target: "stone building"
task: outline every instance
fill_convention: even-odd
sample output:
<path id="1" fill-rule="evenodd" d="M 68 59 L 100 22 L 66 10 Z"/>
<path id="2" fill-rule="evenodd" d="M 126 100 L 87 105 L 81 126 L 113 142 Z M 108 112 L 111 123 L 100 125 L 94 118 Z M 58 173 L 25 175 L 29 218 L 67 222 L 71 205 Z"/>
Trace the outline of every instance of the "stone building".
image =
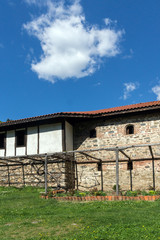
<path id="1" fill-rule="evenodd" d="M 160 101 L 142 103 L 125 106 L 86 112 L 64 112 L 23 119 L 2 123 L 0 125 L 0 184 L 3 185 L 7 184 L 11 185 L 24 184 L 39 184 L 44 183 L 43 158 L 47 153 L 50 163 L 48 169 L 49 173 L 48 178 L 48 182 L 51 186 L 58 187 L 70 188 L 70 182 L 73 187 L 84 190 L 90 189 L 94 187 L 108 191 L 112 190 L 117 182 L 117 171 L 118 173 L 118 183 L 123 190 L 148 189 L 160 189 Z M 118 169 L 116 165 L 116 149 L 118 149 Z M 40 167 L 37 161 L 41 161 Z"/>

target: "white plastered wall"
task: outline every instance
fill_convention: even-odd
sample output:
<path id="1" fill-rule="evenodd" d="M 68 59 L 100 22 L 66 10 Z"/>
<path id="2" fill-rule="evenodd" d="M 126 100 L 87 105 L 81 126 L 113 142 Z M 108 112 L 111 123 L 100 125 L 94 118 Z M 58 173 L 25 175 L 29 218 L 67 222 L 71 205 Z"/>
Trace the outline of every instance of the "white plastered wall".
<path id="1" fill-rule="evenodd" d="M 66 143 L 66 151 L 72 151 L 73 149 L 73 126 L 66 121 L 65 122 L 65 129 Z"/>
<path id="2" fill-rule="evenodd" d="M 38 131 L 38 126 L 32 127 L 28 127 L 27 130 L 27 137 L 26 146 L 22 147 L 15 147 L 16 143 L 15 130 L 9 131 L 7 131 L 6 138 L 6 156 L 21 156 L 26 154 L 27 152 L 27 155 L 38 154 L 61 152 L 62 150 L 62 124 L 60 123 L 55 123 L 57 124 L 52 124 L 40 125 L 39 128 L 39 134 Z M 0 149 L 0 156 L 5 156 L 5 149 Z M 69 126 L 67 123 L 67 136 L 69 136 Z M 38 153 L 38 149 L 39 147 L 39 151 Z M 38 141 L 39 138 L 39 143 Z"/>
<path id="3" fill-rule="evenodd" d="M 5 150 L 4 149 L 0 149 L 0 157 L 4 157 L 5 153 Z"/>
<path id="4" fill-rule="evenodd" d="M 15 156 L 15 131 L 7 131 L 6 138 L 6 156 Z"/>
<path id="5" fill-rule="evenodd" d="M 39 126 L 39 153 L 41 154 L 46 153 L 61 152 L 62 150 L 62 124 L 60 123 L 56 124 L 52 124 L 42 125 Z"/>
<path id="6" fill-rule="evenodd" d="M 26 147 L 16 147 L 16 156 L 21 156 L 25 155 L 25 151 Z"/>
<path id="7" fill-rule="evenodd" d="M 29 127 L 27 130 L 27 153 L 28 155 L 37 154 L 38 152 L 38 127 Z"/>

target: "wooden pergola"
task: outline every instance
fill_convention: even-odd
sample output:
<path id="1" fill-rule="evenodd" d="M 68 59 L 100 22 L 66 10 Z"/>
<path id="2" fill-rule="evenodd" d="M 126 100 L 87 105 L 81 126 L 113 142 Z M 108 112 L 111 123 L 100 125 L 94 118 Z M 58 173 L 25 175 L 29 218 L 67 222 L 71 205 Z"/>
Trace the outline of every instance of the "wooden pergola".
<path id="1" fill-rule="evenodd" d="M 45 191 L 47 194 L 48 181 L 48 177 L 47 177 L 49 173 L 48 168 L 49 164 L 60 163 L 67 163 L 67 166 L 69 166 L 69 178 L 71 182 L 70 188 L 75 188 L 75 183 L 77 190 L 79 185 L 78 182 L 78 177 L 77 164 L 89 164 L 96 163 L 100 165 L 101 177 L 101 189 L 103 192 L 103 163 L 116 163 L 116 177 L 115 181 L 116 185 L 116 195 L 119 195 L 119 162 L 127 162 L 129 167 L 130 173 L 130 188 L 132 191 L 132 163 L 138 161 L 152 161 L 152 171 L 153 185 L 153 189 L 155 189 L 155 169 L 154 162 L 160 159 L 160 157 L 156 157 L 155 153 L 160 145 L 160 143 L 150 143 L 148 144 L 144 144 L 114 147 L 90 149 L 79 150 L 63 152 L 46 154 L 27 155 L 23 156 L 9 157 L 0 157 L 0 170 L 4 167 L 7 168 L 8 181 L 8 185 L 11 186 L 10 177 L 10 168 L 17 167 L 22 168 L 23 181 L 23 185 L 26 185 L 24 166 L 33 166 L 35 170 L 39 176 L 44 176 L 44 182 L 40 182 L 45 184 Z M 135 158 L 130 154 L 128 153 L 131 148 L 132 152 L 136 151 L 140 153 L 142 148 L 149 151 L 147 152 L 150 153 L 146 156 L 139 154 L 139 156 Z M 111 152 L 114 157 L 113 159 L 105 159 L 101 157 L 97 157 L 97 153 L 107 152 Z M 88 160 L 82 161 L 81 156 Z"/>

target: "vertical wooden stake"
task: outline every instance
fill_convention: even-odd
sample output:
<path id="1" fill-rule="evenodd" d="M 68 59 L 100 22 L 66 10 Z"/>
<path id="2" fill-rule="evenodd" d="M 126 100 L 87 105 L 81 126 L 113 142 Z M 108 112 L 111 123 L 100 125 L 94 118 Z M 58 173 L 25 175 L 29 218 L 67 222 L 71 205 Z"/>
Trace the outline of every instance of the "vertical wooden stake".
<path id="1" fill-rule="evenodd" d="M 74 155 L 72 155 L 71 158 L 71 189 L 73 190 L 75 186 L 75 168 L 73 167 L 76 167 L 72 164 L 74 164 L 73 161 Z"/>
<path id="2" fill-rule="evenodd" d="M 152 169 L 153 183 L 153 188 L 155 191 L 155 176 L 154 163 L 154 155 L 152 149 L 152 148 L 153 147 L 149 146 L 150 153 L 152 157 Z"/>
<path id="3" fill-rule="evenodd" d="M 118 147 L 115 152 L 116 154 L 116 194 L 118 197 L 119 193 L 119 152 Z"/>
<path id="4" fill-rule="evenodd" d="M 45 160 L 45 194 L 47 194 L 47 176 L 48 172 L 47 167 L 47 155 L 46 153 Z"/>
<path id="5" fill-rule="evenodd" d="M 25 176 L 24 169 L 24 165 L 22 165 L 22 169 L 23 179 L 23 184 L 25 187 Z"/>
<path id="6" fill-rule="evenodd" d="M 9 166 L 7 164 L 8 172 L 8 184 L 10 187 L 10 175 Z"/>
<path id="7" fill-rule="evenodd" d="M 154 159 L 152 160 L 152 164 L 153 178 L 153 188 L 155 192 L 155 172 L 154 168 L 155 170 L 154 165 Z"/>
<path id="8" fill-rule="evenodd" d="M 103 191 L 103 169 L 102 160 L 101 163 L 101 191 Z"/>
<path id="9" fill-rule="evenodd" d="M 75 152 L 74 155 L 74 159 L 75 165 L 76 175 L 76 179 L 77 191 L 78 189 L 78 174 L 77 163 L 75 155 Z"/>
<path id="10" fill-rule="evenodd" d="M 130 191 L 132 191 L 132 170 L 130 168 Z"/>

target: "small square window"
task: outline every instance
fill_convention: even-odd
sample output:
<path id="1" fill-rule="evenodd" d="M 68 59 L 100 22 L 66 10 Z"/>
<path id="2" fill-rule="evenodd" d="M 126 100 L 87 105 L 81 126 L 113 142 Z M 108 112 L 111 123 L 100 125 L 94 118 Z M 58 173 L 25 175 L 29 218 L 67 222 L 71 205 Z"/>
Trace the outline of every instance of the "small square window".
<path id="1" fill-rule="evenodd" d="M 4 149 L 5 147 L 5 141 L 6 137 L 5 133 L 0 133 L 0 149 Z"/>
<path id="2" fill-rule="evenodd" d="M 91 131 L 90 129 L 90 138 L 96 138 L 97 134 L 96 133 L 96 129 L 92 129 Z"/>
<path id="3" fill-rule="evenodd" d="M 16 145 L 17 147 L 21 147 L 26 145 L 26 143 L 25 138 L 26 140 L 25 134 L 25 130 L 18 130 L 20 131 L 16 131 Z"/>
<path id="4" fill-rule="evenodd" d="M 132 125 L 128 125 L 126 128 L 126 135 L 134 134 L 134 126 Z"/>

